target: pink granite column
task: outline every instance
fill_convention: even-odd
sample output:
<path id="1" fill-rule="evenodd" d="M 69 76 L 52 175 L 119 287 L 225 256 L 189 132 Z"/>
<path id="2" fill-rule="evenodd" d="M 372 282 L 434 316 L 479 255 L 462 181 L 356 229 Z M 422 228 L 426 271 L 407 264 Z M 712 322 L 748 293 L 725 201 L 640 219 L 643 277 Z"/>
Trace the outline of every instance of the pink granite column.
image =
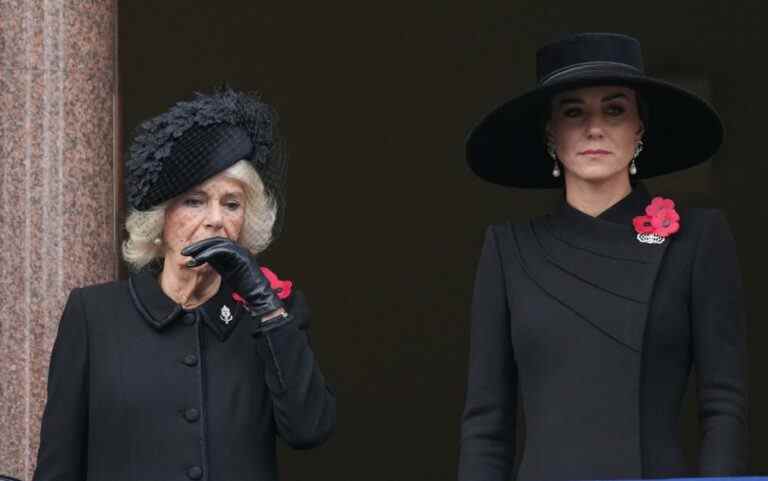
<path id="1" fill-rule="evenodd" d="M 46 379 L 49 358 L 63 304 L 71 287 L 114 279 L 116 262 L 114 217 L 115 73 L 115 0 L 0 0 L 0 473 L 31 480 L 37 451 L 40 421 L 45 398 Z"/>

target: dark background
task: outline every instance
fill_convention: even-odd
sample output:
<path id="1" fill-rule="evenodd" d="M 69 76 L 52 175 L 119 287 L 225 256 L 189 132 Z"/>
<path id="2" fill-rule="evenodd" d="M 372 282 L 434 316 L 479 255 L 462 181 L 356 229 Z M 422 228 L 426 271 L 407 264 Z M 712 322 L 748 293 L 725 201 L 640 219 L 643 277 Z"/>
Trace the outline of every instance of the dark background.
<path id="1" fill-rule="evenodd" d="M 126 0 L 119 3 L 119 55 L 125 136 L 143 119 L 160 113 L 174 102 L 226 80 L 239 89 L 257 90 L 280 112 L 291 155 L 287 230 L 266 256 L 271 267 L 306 291 L 314 311 L 314 342 L 324 373 L 338 386 L 338 428 L 330 443 L 310 452 L 280 451 L 284 480 L 443 480 L 455 478 L 467 359 L 470 292 L 484 228 L 488 223 L 523 219 L 545 211 L 559 200 L 556 192 L 511 190 L 486 184 L 472 176 L 463 162 L 463 138 L 470 126 L 499 101 L 522 92 L 535 84 L 535 49 L 558 34 L 580 31 L 617 31 L 640 38 L 648 72 L 659 76 L 709 82 L 705 92 L 722 113 L 727 130 L 726 144 L 712 163 L 650 182 L 649 189 L 683 203 L 724 207 L 738 243 L 749 314 L 753 463 L 755 473 L 768 473 L 768 384 L 760 376 L 768 356 L 758 340 L 766 338 L 766 306 L 761 301 L 761 279 L 765 266 L 763 230 L 768 206 L 764 195 L 767 95 L 765 86 L 768 6 L 762 2 L 541 2 L 523 1 L 450 2 L 446 1 L 332 2 L 281 2 L 173 0 L 151 1 Z M 694 393 L 688 398 L 682 424 L 687 452 L 695 459 L 697 432 Z"/>

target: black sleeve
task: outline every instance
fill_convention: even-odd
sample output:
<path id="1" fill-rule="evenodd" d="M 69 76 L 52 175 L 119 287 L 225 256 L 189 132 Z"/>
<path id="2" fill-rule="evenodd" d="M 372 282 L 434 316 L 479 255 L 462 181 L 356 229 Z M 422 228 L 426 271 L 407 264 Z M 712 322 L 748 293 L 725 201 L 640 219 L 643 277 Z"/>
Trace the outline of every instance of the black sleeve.
<path id="1" fill-rule="evenodd" d="M 266 382 L 272 396 L 275 421 L 279 435 L 291 446 L 298 449 L 311 448 L 324 442 L 334 431 L 336 419 L 336 403 L 335 392 L 326 382 L 311 347 L 309 337 L 309 311 L 303 295 L 301 291 L 295 291 L 287 303 L 288 317 L 284 319 L 278 318 L 266 322 L 264 326 L 254 333 L 259 354 L 266 364 Z"/>
<path id="2" fill-rule="evenodd" d="M 513 468 L 515 447 L 515 428 L 517 396 L 517 372 L 510 338 L 509 313 L 503 269 L 493 229 L 489 227 L 478 266 L 473 296 L 470 353 L 467 390 L 462 425 L 459 472 L 458 481 L 508 481 Z"/>
<path id="3" fill-rule="evenodd" d="M 47 400 L 42 420 L 36 472 L 33 477 L 33 481 L 84 481 L 86 477 L 87 462 L 88 400 L 88 343 L 86 322 L 79 289 L 74 289 L 70 294 L 60 321 L 57 335 L 51 356 L 47 389 Z"/>
<path id="4" fill-rule="evenodd" d="M 701 435 L 700 452 L 700 474 L 706 476 L 744 475 L 747 471 L 747 404 L 745 322 L 741 280 L 737 262 L 735 244 L 723 215 L 718 211 L 713 211 L 698 245 L 692 276 L 692 325 Z"/>

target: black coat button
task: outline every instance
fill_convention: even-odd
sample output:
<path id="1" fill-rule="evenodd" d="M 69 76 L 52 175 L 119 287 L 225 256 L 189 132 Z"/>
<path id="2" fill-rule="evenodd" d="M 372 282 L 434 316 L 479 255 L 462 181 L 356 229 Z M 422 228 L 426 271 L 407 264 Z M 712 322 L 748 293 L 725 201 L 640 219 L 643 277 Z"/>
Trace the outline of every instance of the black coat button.
<path id="1" fill-rule="evenodd" d="M 192 466 L 194 467 L 190 467 L 187 471 L 187 475 L 190 479 L 194 480 L 198 480 L 202 478 L 203 471 L 201 470 L 203 469 L 198 466 Z"/>
<path id="2" fill-rule="evenodd" d="M 195 315 L 194 313 L 185 313 L 183 317 L 183 323 L 186 325 L 191 325 L 195 324 L 196 320 Z"/>
<path id="3" fill-rule="evenodd" d="M 184 357 L 183 362 L 186 365 L 191 367 L 197 365 L 198 361 L 198 359 L 196 355 L 192 354 L 189 354 Z"/>
<path id="4" fill-rule="evenodd" d="M 184 414 L 185 419 L 190 422 L 194 422 L 198 420 L 200 416 L 200 415 L 198 410 L 194 408 L 190 408 L 185 411 Z"/>

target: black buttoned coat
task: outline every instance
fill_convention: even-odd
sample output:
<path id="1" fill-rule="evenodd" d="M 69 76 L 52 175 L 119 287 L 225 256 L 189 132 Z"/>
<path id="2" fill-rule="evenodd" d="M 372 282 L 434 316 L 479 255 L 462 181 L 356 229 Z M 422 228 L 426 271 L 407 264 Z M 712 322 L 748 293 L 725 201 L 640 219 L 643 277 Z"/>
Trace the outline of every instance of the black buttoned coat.
<path id="1" fill-rule="evenodd" d="M 525 223 L 495 225 L 488 229 L 478 268 L 473 303 L 468 387 L 462 425 L 459 481 L 507 481 L 517 467 L 517 479 L 524 481 L 672 477 L 700 474 L 712 476 L 744 474 L 747 469 L 747 418 L 744 313 L 734 242 L 722 215 L 718 210 L 680 209 L 680 230 L 661 244 L 639 243 L 632 222 L 652 200 L 640 184 L 627 197 L 594 219 L 564 203 L 558 212 Z M 695 369 L 701 431 L 699 465 L 690 470 L 684 460 L 679 441 L 679 414 L 691 367 Z M 522 459 L 515 465 L 516 409 L 521 407 L 526 428 Z"/>
<path id="2" fill-rule="evenodd" d="M 307 448 L 321 444 L 335 427 L 335 397 L 321 373 L 307 337 L 308 311 L 302 292 L 295 292 L 288 300 L 289 323 L 263 333 L 242 306 L 233 300 L 231 292 L 224 283 L 217 294 L 203 305 L 187 312 L 163 293 L 153 272 L 146 271 L 121 281 L 72 290 L 65 308 L 51 358 L 47 401 L 42 424 L 35 481 L 181 481 L 196 480 L 229 481 L 248 480 L 271 481 L 279 479 L 274 445 L 278 436 L 294 448 Z"/>

